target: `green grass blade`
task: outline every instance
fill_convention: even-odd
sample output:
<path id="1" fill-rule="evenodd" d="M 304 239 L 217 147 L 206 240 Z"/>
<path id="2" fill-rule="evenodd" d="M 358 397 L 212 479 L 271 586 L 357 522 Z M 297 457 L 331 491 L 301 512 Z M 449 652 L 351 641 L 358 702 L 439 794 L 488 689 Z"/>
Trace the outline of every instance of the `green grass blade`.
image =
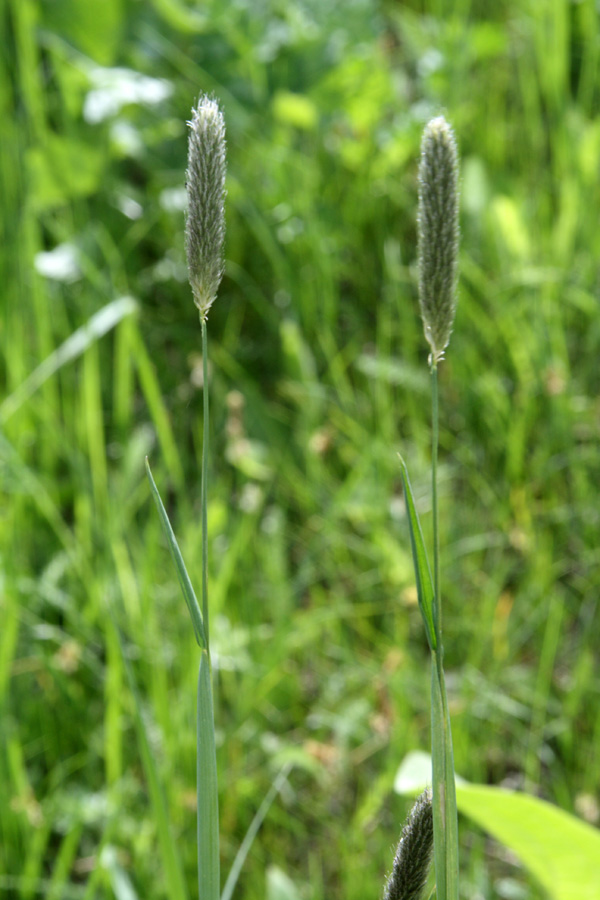
<path id="1" fill-rule="evenodd" d="M 171 479 L 177 487 L 183 487 L 183 471 L 180 454 L 161 393 L 154 365 L 150 357 L 137 327 L 131 329 L 130 337 L 131 349 L 139 379 L 139 383 L 147 403 L 149 410 Z"/>
<path id="2" fill-rule="evenodd" d="M 153 496 L 156 504 L 172 558 L 176 568 L 180 584 L 191 618 L 196 639 L 201 648 L 206 648 L 206 643 L 202 615 L 176 539 L 170 522 L 151 472 L 148 459 L 146 458 L 145 465 Z"/>
<path id="3" fill-rule="evenodd" d="M 458 831 L 455 781 L 452 740 L 443 668 L 438 653 L 432 653 L 432 767 L 433 789 L 434 850 L 435 863 L 437 900 L 458 900 Z"/>
<path id="4" fill-rule="evenodd" d="M 148 784 L 155 822 L 157 826 L 159 842 L 170 900 L 188 900 L 182 866 L 175 839 L 171 831 L 166 801 L 155 761 L 153 757 L 142 710 L 142 705 L 132 667 L 127 657 L 121 636 L 119 635 L 122 657 L 134 702 L 133 706 L 134 720 L 142 763 Z"/>
<path id="5" fill-rule="evenodd" d="M 214 718 L 210 666 L 207 650 L 203 648 L 198 679 L 197 712 L 197 824 L 199 900 L 219 900 L 220 892 L 219 825 L 218 812 L 218 785 L 214 731 Z"/>
<path id="6" fill-rule="evenodd" d="M 246 858 L 254 840 L 277 794 L 285 782 L 292 767 L 292 763 L 286 763 L 278 774 L 262 802 L 253 819 L 237 853 L 227 879 L 220 900 L 231 900 Z"/>
<path id="7" fill-rule="evenodd" d="M 70 829 L 62 840 L 56 855 L 51 878 L 46 893 L 47 900 L 59 900 L 63 895 L 64 886 L 68 884 L 71 870 L 76 857 L 79 844 L 83 830 L 83 823 L 79 822 Z"/>
<path id="8" fill-rule="evenodd" d="M 0 405 L 0 421 L 3 425 L 21 406 L 25 404 L 38 389 L 65 365 L 83 355 L 88 348 L 117 326 L 123 319 L 135 313 L 139 306 L 133 298 L 126 296 L 110 302 L 96 313 L 82 326 L 75 331 L 40 364 L 34 369 L 12 394 L 5 398 Z"/>
<path id="9" fill-rule="evenodd" d="M 409 527 L 411 545 L 416 581 L 418 600 L 426 631 L 427 637 L 431 650 L 435 651 L 437 647 L 436 629 L 434 619 L 434 593 L 431 573 L 421 527 L 417 512 L 405 462 L 400 456 L 401 469 Z"/>

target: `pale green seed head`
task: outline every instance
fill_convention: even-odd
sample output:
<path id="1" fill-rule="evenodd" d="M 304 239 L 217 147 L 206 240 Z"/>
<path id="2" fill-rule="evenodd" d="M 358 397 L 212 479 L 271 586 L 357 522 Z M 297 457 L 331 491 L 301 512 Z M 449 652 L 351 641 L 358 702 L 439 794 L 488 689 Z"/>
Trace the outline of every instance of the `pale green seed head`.
<path id="1" fill-rule="evenodd" d="M 442 116 L 430 121 L 425 128 L 422 139 L 419 173 L 418 237 L 419 254 L 419 298 L 426 339 L 430 345 L 433 362 L 440 360 L 449 341 L 456 309 L 456 291 L 458 271 L 459 213 L 458 158 L 456 143 L 452 129 Z"/>
<path id="2" fill-rule="evenodd" d="M 192 113 L 192 118 L 189 122 L 188 165 L 186 176 L 188 203 L 186 226 L 186 247 L 189 279 L 195 303 L 199 310 L 201 319 L 206 320 L 208 312 L 217 295 L 224 269 L 223 251 L 225 232 L 225 217 L 224 213 L 226 160 L 225 125 L 223 115 L 216 101 L 203 95 Z"/>
<path id="3" fill-rule="evenodd" d="M 420 900 L 428 877 L 433 848 L 433 830 L 432 797 L 430 790 L 425 790 L 417 799 L 403 828 L 393 864 L 393 869 L 385 887 L 384 900 Z"/>

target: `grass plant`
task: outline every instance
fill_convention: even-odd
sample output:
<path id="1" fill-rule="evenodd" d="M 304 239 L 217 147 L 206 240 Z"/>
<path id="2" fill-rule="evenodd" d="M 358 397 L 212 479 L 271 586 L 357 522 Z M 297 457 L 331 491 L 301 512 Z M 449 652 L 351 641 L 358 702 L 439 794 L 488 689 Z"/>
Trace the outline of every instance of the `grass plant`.
<path id="1" fill-rule="evenodd" d="M 454 135 L 446 121 L 440 117 L 430 121 L 423 133 L 419 174 L 419 297 L 425 335 L 431 350 L 429 358 L 431 381 L 432 413 L 432 462 L 433 578 L 406 466 L 401 458 L 401 464 L 419 603 L 432 656 L 431 687 L 431 723 L 434 851 L 436 880 L 436 897 L 440 900 L 459 900 L 458 828 L 451 726 L 444 672 L 444 649 L 442 635 L 442 607 L 440 586 L 438 496 L 438 440 L 439 428 L 438 367 L 450 338 L 456 307 L 456 290 L 458 259 L 458 160 Z"/>
<path id="2" fill-rule="evenodd" d="M 219 900 L 221 895 L 218 799 L 212 671 L 210 652 L 208 586 L 208 535 L 207 512 L 209 429 L 209 397 L 207 320 L 208 312 L 216 297 L 223 273 L 223 247 L 225 231 L 224 203 L 226 162 L 225 151 L 225 125 L 222 112 L 215 101 L 203 95 L 193 111 L 190 127 L 187 179 L 188 202 L 186 244 L 189 278 L 195 303 L 199 311 L 202 338 L 203 416 L 201 478 L 202 569 L 202 610 L 199 606 L 170 522 L 146 459 L 147 473 L 201 652 L 197 692 L 197 765 L 196 770 L 197 792 L 197 853 L 199 897 L 203 900 Z"/>

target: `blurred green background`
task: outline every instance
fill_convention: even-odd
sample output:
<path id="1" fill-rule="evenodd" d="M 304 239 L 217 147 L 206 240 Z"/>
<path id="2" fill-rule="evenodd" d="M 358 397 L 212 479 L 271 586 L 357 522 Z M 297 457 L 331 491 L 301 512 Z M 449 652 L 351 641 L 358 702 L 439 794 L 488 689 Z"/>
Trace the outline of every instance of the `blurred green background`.
<path id="1" fill-rule="evenodd" d="M 195 897 L 195 700 L 198 652 L 142 468 L 148 453 L 195 584 L 200 580 L 201 365 L 198 320 L 186 279 L 183 226 L 186 120 L 200 92 L 214 93 L 223 105 L 228 129 L 227 271 L 209 322 L 212 434 L 209 516 L 223 872 L 225 876 L 253 816 L 283 764 L 294 764 L 247 859 L 235 896 L 241 900 L 356 900 L 379 896 L 408 801 L 393 795 L 394 773 L 407 751 L 429 747 L 428 651 L 416 599 L 396 452 L 407 459 L 425 528 L 429 528 L 429 412 L 427 358 L 416 294 L 416 173 L 421 130 L 428 118 L 443 112 L 455 127 L 462 163 L 460 299 L 454 334 L 441 374 L 441 538 L 447 673 L 458 772 L 473 781 L 524 788 L 597 825 L 600 772 L 598 572 L 599 486 L 600 37 L 594 0 L 385 2 L 320 0 L 147 0 L 3 0 L 1 21 L 0 450 L 0 897 L 191 899 Z M 466 821 L 461 823 L 462 896 L 470 900 L 543 898 L 515 859 Z"/>

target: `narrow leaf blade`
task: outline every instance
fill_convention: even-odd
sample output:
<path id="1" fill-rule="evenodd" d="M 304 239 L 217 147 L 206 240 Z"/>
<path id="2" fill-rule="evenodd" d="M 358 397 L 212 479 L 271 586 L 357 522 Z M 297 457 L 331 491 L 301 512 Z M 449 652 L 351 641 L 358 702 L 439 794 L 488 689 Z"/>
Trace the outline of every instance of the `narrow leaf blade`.
<path id="1" fill-rule="evenodd" d="M 207 651 L 203 648 L 198 679 L 197 712 L 197 820 L 199 897 L 203 900 L 219 900 L 220 892 L 219 825 L 218 812 L 218 785 L 214 731 L 214 715 L 209 657 Z"/>
<path id="2" fill-rule="evenodd" d="M 141 701 L 132 667 L 124 648 L 122 639 L 119 633 L 121 653 L 133 700 L 134 722 L 140 754 L 147 782 L 156 823 L 160 849 L 166 878 L 172 900 L 188 900 L 183 869 L 176 841 L 171 829 L 166 800 L 155 760 L 152 753 Z"/>
<path id="3" fill-rule="evenodd" d="M 201 611 L 188 574 L 176 539 L 170 522 L 151 472 L 147 457 L 145 461 L 146 470 L 154 500 L 156 504 L 172 558 L 176 568 L 180 585 L 190 614 L 197 642 L 202 649 L 206 647 L 205 635 Z"/>
<path id="4" fill-rule="evenodd" d="M 263 800 L 249 827 L 236 855 L 221 895 L 221 900 L 231 900 L 244 863 L 254 840 L 277 794 L 281 789 L 286 780 L 288 775 L 292 768 L 292 764 L 288 762 L 281 769 Z"/>
<path id="5" fill-rule="evenodd" d="M 408 518 L 411 547 L 415 572 L 418 600 L 430 648 L 434 652 L 437 647 L 437 641 L 434 614 L 434 591 L 431 573 L 421 527 L 409 479 L 406 464 L 400 456 L 401 470 Z"/>

